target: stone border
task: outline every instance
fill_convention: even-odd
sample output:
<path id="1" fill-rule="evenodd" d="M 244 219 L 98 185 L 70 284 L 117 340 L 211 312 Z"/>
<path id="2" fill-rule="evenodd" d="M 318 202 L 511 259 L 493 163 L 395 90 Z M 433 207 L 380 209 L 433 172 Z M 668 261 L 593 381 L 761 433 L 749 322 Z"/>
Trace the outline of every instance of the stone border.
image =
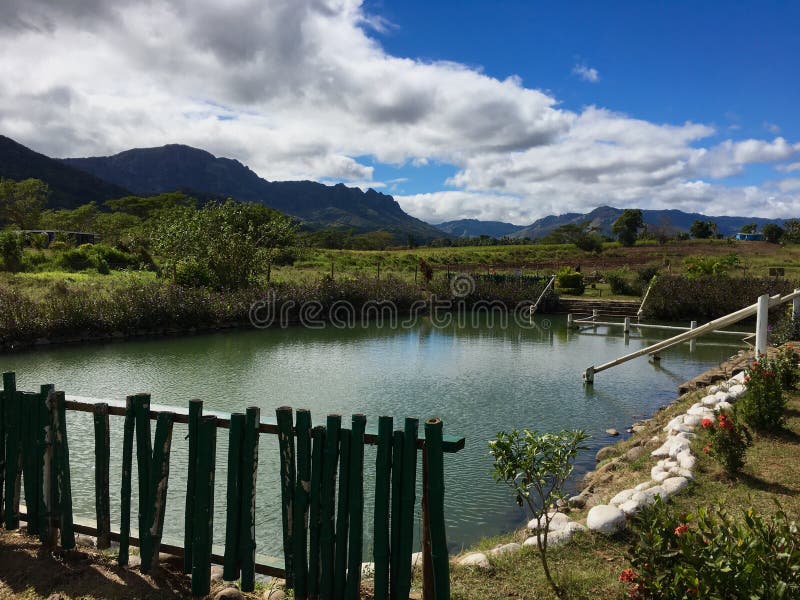
<path id="1" fill-rule="evenodd" d="M 573 520 L 563 512 L 550 513 L 552 519 L 548 531 L 548 548 L 557 547 L 568 542 L 576 531 L 590 530 L 609 535 L 616 533 L 627 527 L 628 521 L 645 507 L 653 504 L 658 496 L 665 501 L 687 488 L 694 479 L 695 457 L 690 450 L 691 442 L 697 435 L 694 430 L 700 426 L 703 419 L 715 419 L 715 411 L 728 412 L 732 409 L 732 404 L 745 393 L 745 372 L 742 371 L 725 381 L 707 388 L 707 394 L 685 412 L 673 418 L 663 429 L 666 434 L 663 439 L 657 435 L 647 442 L 649 446 L 661 444 L 649 454 L 658 461 L 651 469 L 650 479 L 618 493 L 606 503 L 593 506 L 588 512 L 585 523 Z M 520 551 L 524 546 L 536 546 L 539 523 L 534 518 L 528 524 L 526 529 L 530 534 L 522 544 L 514 542 L 496 546 L 487 554 L 494 556 Z M 492 567 L 485 553 L 473 552 L 456 559 L 455 565 L 477 568 L 488 571 Z M 582 507 L 585 500 L 585 492 L 568 500 L 569 505 Z"/>

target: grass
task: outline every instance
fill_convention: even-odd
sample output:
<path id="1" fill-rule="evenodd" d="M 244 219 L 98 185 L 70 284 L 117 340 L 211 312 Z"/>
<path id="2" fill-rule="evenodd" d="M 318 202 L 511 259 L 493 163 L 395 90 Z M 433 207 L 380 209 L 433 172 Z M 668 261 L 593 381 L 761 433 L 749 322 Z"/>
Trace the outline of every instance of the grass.
<path id="1" fill-rule="evenodd" d="M 739 515 L 751 507 L 763 514 L 774 514 L 779 504 L 788 515 L 800 515 L 800 416 L 800 394 L 796 392 L 789 397 L 786 426 L 779 434 L 754 434 L 753 446 L 747 452 L 747 463 L 740 476 L 732 480 L 725 476 L 720 466 L 695 447 L 694 452 L 698 459 L 695 471 L 696 481 L 689 489 L 671 499 L 671 504 L 681 512 L 694 512 L 702 506 L 724 505 L 731 514 Z M 559 582 L 567 589 L 569 599 L 622 598 L 625 587 L 618 580 L 619 573 L 629 565 L 625 556 L 633 537 L 629 532 L 610 537 L 590 533 L 578 533 L 568 545 L 548 551 L 551 568 Z M 452 598 L 459 599 L 555 598 L 544 577 L 535 546 L 518 553 L 511 553 L 498 557 L 489 556 L 493 570 L 489 573 L 455 567 L 452 572 Z M 606 503 L 617 492 L 649 479 L 649 469 L 656 462 L 648 454 L 630 463 L 609 458 L 597 466 L 617 465 L 611 481 L 596 486 L 599 498 Z M 641 439 L 647 440 L 656 433 L 673 417 L 682 413 L 698 399 L 698 393 L 685 395 L 646 423 L 647 430 L 617 445 L 617 456 L 621 456 Z M 518 533 L 484 540 L 471 550 L 487 552 L 498 544 L 523 540 L 524 534 Z M 569 514 L 576 519 L 585 518 L 585 510 Z"/>

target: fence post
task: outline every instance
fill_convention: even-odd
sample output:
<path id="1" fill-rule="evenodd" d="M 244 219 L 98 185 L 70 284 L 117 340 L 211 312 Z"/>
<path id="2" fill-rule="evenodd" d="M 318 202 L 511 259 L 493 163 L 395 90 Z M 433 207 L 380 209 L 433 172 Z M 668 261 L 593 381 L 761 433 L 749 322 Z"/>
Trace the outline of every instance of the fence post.
<path id="1" fill-rule="evenodd" d="M 402 492 L 400 512 L 400 553 L 398 565 L 398 577 L 397 598 L 407 599 L 410 592 L 412 570 L 411 557 L 413 549 L 414 509 L 416 498 L 416 478 L 417 454 L 418 420 L 413 418 L 406 418 L 405 423 L 402 460 L 403 464 L 402 483 Z"/>
<path id="2" fill-rule="evenodd" d="M 140 532 L 140 539 L 147 537 L 149 557 L 142 554 L 141 570 L 146 573 L 151 569 L 156 570 L 159 565 L 159 553 L 163 532 L 169 476 L 169 465 L 174 416 L 171 412 L 160 412 L 157 418 L 151 472 L 151 479 L 149 487 L 150 495 L 147 501 L 148 519 L 146 532 Z"/>
<path id="3" fill-rule="evenodd" d="M 19 528 L 19 503 L 20 499 L 21 469 L 20 426 L 21 422 L 19 400 L 16 388 L 15 372 L 5 372 L 3 376 L 5 413 L 5 501 L 4 505 L 5 529 L 12 530 Z"/>
<path id="4" fill-rule="evenodd" d="M 401 515 L 402 499 L 403 463 L 404 435 L 402 431 L 393 432 L 392 445 L 391 518 L 390 551 L 390 599 L 398 600 L 398 585 L 401 550 L 401 536 L 402 520 Z"/>
<path id="5" fill-rule="evenodd" d="M 134 402 L 137 466 L 139 484 L 138 505 L 138 525 L 140 545 L 141 567 L 147 570 L 145 558 L 150 556 L 149 545 L 149 537 L 146 533 L 149 527 L 148 520 L 148 500 L 150 496 L 150 470 L 152 459 L 152 443 L 149 411 L 150 403 L 150 394 L 139 394 L 134 397 Z"/>
<path id="6" fill-rule="evenodd" d="M 56 546 L 58 529 L 55 520 L 57 514 L 56 489 L 56 474 L 54 452 L 54 428 L 51 416 L 51 408 L 55 403 L 54 390 L 50 390 L 45 401 L 45 407 L 47 422 L 43 461 L 43 490 L 44 516 L 46 527 L 40 530 L 40 535 L 45 546 L 52 549 Z"/>
<path id="7" fill-rule="evenodd" d="M 57 504 L 60 518 L 61 540 L 61 546 L 65 549 L 71 549 L 75 547 L 75 539 L 74 535 L 69 452 L 66 424 L 65 396 L 64 392 L 58 391 L 49 396 L 55 400 L 50 410 L 55 409 L 54 440 L 55 449 L 54 454 L 57 472 L 56 482 Z"/>
<path id="8" fill-rule="evenodd" d="M 392 456 L 392 438 L 393 418 L 388 416 L 381 416 L 379 420 L 377 454 L 375 472 L 374 534 L 373 557 L 375 567 L 374 580 L 374 594 L 375 600 L 388 600 L 389 586 L 389 521 L 390 491 Z"/>
<path id="9" fill-rule="evenodd" d="M 423 447 L 422 458 L 422 488 L 421 511 L 421 527 L 422 577 L 422 600 L 432 600 L 434 595 L 432 562 L 431 560 L 430 517 L 428 507 L 429 498 L 428 493 L 428 459 L 426 449 Z"/>
<path id="10" fill-rule="evenodd" d="M 306 600 L 308 593 L 308 559 L 307 536 L 309 513 L 309 496 L 311 489 L 311 416 L 309 410 L 299 409 L 296 413 L 296 423 L 295 427 L 296 435 L 297 474 L 295 482 L 295 487 L 293 513 L 293 568 L 292 581 L 296 600 Z"/>
<path id="11" fill-rule="evenodd" d="M 227 469 L 225 548 L 223 570 L 223 580 L 232 581 L 239 578 L 241 565 L 240 552 L 240 538 L 242 499 L 242 449 L 245 426 L 245 415 L 241 413 L 233 413 L 230 417 Z"/>
<path id="12" fill-rule="evenodd" d="M 211 551 L 213 537 L 214 493 L 216 445 L 216 418 L 212 416 L 202 416 L 198 428 L 198 454 L 196 468 L 196 482 L 193 532 L 191 581 L 192 595 L 196 597 L 206 596 L 210 590 Z"/>
<path id="13" fill-rule="evenodd" d="M 280 460 L 281 499 L 283 534 L 283 543 L 286 586 L 293 589 L 293 559 L 294 547 L 293 538 L 294 534 L 293 519 L 293 514 L 296 471 L 295 448 L 293 425 L 293 412 L 291 407 L 281 407 L 276 410 Z"/>
<path id="14" fill-rule="evenodd" d="M 4 389 L 0 393 L 0 524 L 5 524 L 5 496 L 4 491 L 5 485 L 6 465 L 5 454 L 6 432 L 6 421 L 7 403 L 5 391 L 6 373 L 3 376 Z"/>
<path id="15" fill-rule="evenodd" d="M 133 444 L 135 425 L 135 396 L 127 396 L 124 421 L 123 436 L 122 472 L 121 493 L 120 550 L 119 548 L 118 563 L 122 566 L 127 566 L 129 554 L 131 503 Z"/>
<path id="16" fill-rule="evenodd" d="M 433 599 L 438 600 L 449 600 L 450 593 L 449 557 L 446 539 L 444 508 L 444 472 L 442 442 L 443 426 L 441 419 L 435 418 L 425 422 L 425 453 L 427 461 L 427 481 L 426 489 L 428 501 L 427 513 L 430 532 L 430 555 L 433 579 Z"/>
<path id="17" fill-rule="evenodd" d="M 338 461 L 339 441 L 341 425 L 341 415 L 332 414 L 327 416 L 323 467 L 320 512 L 320 596 L 321 600 L 333 600 L 334 551 L 336 469 Z"/>
<path id="18" fill-rule="evenodd" d="M 363 479 L 364 453 L 364 437 L 366 422 L 366 417 L 362 414 L 354 414 L 352 418 L 351 432 L 349 500 L 349 542 L 348 569 L 346 593 L 347 600 L 359 600 L 360 596 L 361 571 L 363 542 L 363 508 L 364 502 Z"/>
<path id="19" fill-rule="evenodd" d="M 184 520 L 184 574 L 191 574 L 192 566 L 193 529 L 194 521 L 193 513 L 195 504 L 195 494 L 197 483 L 198 432 L 203 410 L 203 404 L 201 400 L 194 399 L 189 401 L 188 424 L 188 462 Z"/>
<path id="20" fill-rule="evenodd" d="M 110 482 L 110 443 L 109 410 L 108 404 L 104 403 L 95 404 L 93 415 L 95 446 L 95 496 L 97 531 L 97 549 L 106 549 L 110 547 L 110 492 L 109 488 Z"/>
<path id="21" fill-rule="evenodd" d="M 792 320 L 794 321 L 800 317 L 800 297 L 795 297 L 792 302 Z M 800 288 L 795 288 L 793 293 L 800 293 Z"/>
<path id="22" fill-rule="evenodd" d="M 308 597 L 312 599 L 318 598 L 320 586 L 321 556 L 320 540 L 321 520 L 321 503 L 322 475 L 324 464 L 324 450 L 326 434 L 326 429 L 322 426 L 313 427 L 311 434 L 313 443 L 312 452 L 311 485 L 309 525 L 309 552 L 308 575 Z"/>
<path id="23" fill-rule="evenodd" d="M 334 591 L 334 599 L 343 600 L 347 583 L 348 535 L 349 527 L 350 457 L 351 451 L 352 433 L 351 429 L 341 429 L 340 434 L 340 449 L 338 495 L 337 514 L 335 532 Z"/>
<path id="24" fill-rule="evenodd" d="M 768 318 L 769 302 L 770 298 L 769 294 L 765 294 L 758 297 L 756 332 L 755 357 L 758 361 L 760 355 L 765 353 L 767 348 Z"/>
<path id="25" fill-rule="evenodd" d="M 50 489 L 45 482 L 49 479 L 49 472 L 50 464 L 47 459 L 47 453 L 50 442 L 48 437 L 49 427 L 49 411 L 47 405 L 47 399 L 54 388 L 53 384 L 41 385 L 35 413 L 35 419 L 37 424 L 36 439 L 37 448 L 36 465 L 36 472 L 38 493 L 37 497 L 39 522 L 37 526 L 40 540 L 46 546 L 50 541 L 50 523 L 48 494 Z"/>
<path id="26" fill-rule="evenodd" d="M 38 404 L 41 398 L 40 393 L 19 392 L 19 403 L 21 420 L 22 473 L 25 503 L 27 511 L 27 534 L 37 534 L 39 527 L 39 511 L 40 481 L 38 465 L 38 456 L 39 450 L 38 439 L 38 427 L 39 415 Z"/>
<path id="27" fill-rule="evenodd" d="M 241 573 L 241 590 L 245 592 L 253 592 L 255 587 L 255 555 L 256 549 L 255 526 L 256 486 L 257 478 L 260 414 L 260 408 L 249 406 L 246 410 L 243 446 L 240 539 Z"/>

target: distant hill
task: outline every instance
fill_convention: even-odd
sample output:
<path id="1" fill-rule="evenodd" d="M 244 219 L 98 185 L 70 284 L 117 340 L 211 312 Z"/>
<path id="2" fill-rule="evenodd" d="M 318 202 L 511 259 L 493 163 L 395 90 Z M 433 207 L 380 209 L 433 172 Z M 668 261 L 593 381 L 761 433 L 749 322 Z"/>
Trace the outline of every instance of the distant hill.
<path id="1" fill-rule="evenodd" d="M 754 217 L 724 216 L 710 216 L 698 213 L 688 213 L 678 210 L 671 209 L 665 210 L 648 210 L 642 210 L 645 223 L 651 227 L 663 227 L 672 232 L 688 232 L 691 226 L 695 220 L 713 221 L 717 224 L 718 232 L 725 236 L 730 236 L 740 231 L 743 226 L 750 223 L 756 223 L 760 229 L 766 223 L 782 224 L 782 219 L 769 219 Z M 602 233 L 610 235 L 612 225 L 622 212 L 622 209 L 605 206 L 601 206 L 588 213 L 569 213 L 557 216 L 549 216 L 542 218 L 510 235 L 510 237 L 520 238 L 527 237 L 534 239 L 543 237 L 562 225 L 580 223 L 587 220 Z"/>
<path id="2" fill-rule="evenodd" d="M 478 237 L 485 235 L 496 238 L 500 238 L 511 235 L 524 227 L 509 223 L 497 221 L 482 221 L 475 219 L 462 219 L 453 221 L 445 222 L 436 225 L 437 228 L 446 233 L 455 237 Z"/>
<path id="3" fill-rule="evenodd" d="M 431 225 L 408 215 L 392 197 L 370 189 L 366 192 L 340 184 L 329 186 L 314 181 L 294 181 L 272 182 L 265 180 L 237 160 L 217 157 L 206 151 L 188 146 L 174 144 L 155 148 L 133 149 L 109 157 L 75 158 L 62 159 L 64 164 L 84 171 L 102 179 L 127 188 L 138 195 L 151 195 L 178 189 L 195 191 L 207 195 L 232 197 L 238 200 L 259 202 L 300 219 L 311 228 L 332 228 L 350 229 L 360 232 L 382 230 L 392 233 L 400 241 L 405 242 L 409 235 L 419 242 L 444 237 L 443 233 Z"/>
<path id="4" fill-rule="evenodd" d="M 19 180 L 30 178 L 38 178 L 47 183 L 51 191 L 49 206 L 53 208 L 73 208 L 92 201 L 102 204 L 106 200 L 126 196 L 132 193 L 123 186 L 116 185 L 32 150 L 7 137 L 0 135 L 0 177 L 8 179 Z"/>

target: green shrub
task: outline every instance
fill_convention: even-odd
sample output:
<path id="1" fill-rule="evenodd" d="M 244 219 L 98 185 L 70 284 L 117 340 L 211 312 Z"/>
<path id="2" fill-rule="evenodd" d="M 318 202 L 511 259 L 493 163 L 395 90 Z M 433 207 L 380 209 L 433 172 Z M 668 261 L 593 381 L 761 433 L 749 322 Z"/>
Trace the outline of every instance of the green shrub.
<path id="1" fill-rule="evenodd" d="M 701 424 L 705 443 L 703 451 L 721 464 L 729 476 L 735 475 L 744 466 L 746 449 L 750 446 L 752 439 L 750 433 L 745 427 L 737 425 L 732 416 L 723 412 L 718 412 L 715 419 L 703 419 Z"/>
<path id="2" fill-rule="evenodd" d="M 657 279 L 650 292 L 643 308 L 645 318 L 669 320 L 700 320 L 717 318 L 753 304 L 761 294 L 787 294 L 793 290 L 794 284 L 786 279 L 776 278 L 764 279 L 748 277 L 740 277 L 732 278 L 727 276 L 711 275 L 690 278 L 685 276 L 662 274 Z"/>
<path id="3" fill-rule="evenodd" d="M 739 598 L 784 599 L 800 597 L 800 538 L 796 524 L 781 510 L 771 517 L 760 516 L 750 509 L 738 520 L 721 508 L 712 509 L 700 508 L 695 515 L 677 515 L 658 499 L 654 505 L 643 510 L 633 522 L 634 541 L 629 553 L 632 566 L 621 573 L 620 580 L 630 584 L 629 597 L 636 599 Z"/>
<path id="4" fill-rule="evenodd" d="M 82 271 L 95 266 L 96 264 L 92 259 L 92 257 L 88 251 L 79 249 L 69 249 L 71 250 L 66 250 L 58 257 L 57 264 L 63 269 L 71 271 Z"/>
<path id="5" fill-rule="evenodd" d="M 55 251 L 62 251 L 67 250 L 68 246 L 66 242 L 60 240 L 56 240 L 49 245 L 49 249 Z"/>
<path id="6" fill-rule="evenodd" d="M 17 272 L 21 270 L 23 266 L 23 242 L 22 235 L 13 231 L 0 232 L 0 260 L 2 260 L 2 269 L 6 271 Z"/>
<path id="7" fill-rule="evenodd" d="M 185 259 L 177 262 L 175 265 L 174 279 L 177 284 L 192 287 L 203 287 L 211 285 L 212 279 L 212 274 L 206 266 L 193 259 Z"/>
<path id="8" fill-rule="evenodd" d="M 43 249 L 47 247 L 48 237 L 46 234 L 40 233 L 31 233 L 26 235 L 26 240 L 29 245 L 33 248 L 38 249 Z"/>
<path id="9" fill-rule="evenodd" d="M 78 246 L 78 249 L 84 251 L 89 251 L 93 249 L 94 248 L 94 244 L 90 243 L 86 243 Z"/>
<path id="10" fill-rule="evenodd" d="M 640 290 L 638 286 L 635 286 L 630 283 L 630 271 L 626 268 L 622 268 L 606 272 L 604 278 L 609 285 L 613 294 L 620 295 L 640 295 Z"/>
<path id="11" fill-rule="evenodd" d="M 95 262 L 96 268 L 99 274 L 106 275 L 110 273 L 110 268 L 108 264 L 104 259 L 100 258 L 96 258 Z"/>
<path id="12" fill-rule="evenodd" d="M 791 344 L 786 344 L 778 350 L 778 352 L 773 361 L 777 369 L 782 388 L 786 391 L 795 389 L 800 378 L 800 373 L 798 370 L 798 363 L 800 357 Z"/>
<path id="13" fill-rule="evenodd" d="M 141 261 L 140 257 L 135 254 L 125 252 L 113 247 L 101 244 L 96 244 L 91 249 L 92 254 L 108 263 L 108 265 L 114 268 L 138 268 Z"/>
<path id="14" fill-rule="evenodd" d="M 562 267 L 558 272 L 556 276 L 558 287 L 565 293 L 575 295 L 582 295 L 585 290 L 585 285 L 583 279 L 583 275 L 570 267 Z"/>
<path id="15" fill-rule="evenodd" d="M 738 406 L 739 412 L 744 420 L 752 427 L 759 430 L 774 431 L 778 430 L 782 427 L 785 417 L 786 399 L 781 382 L 780 366 L 773 360 L 761 355 L 746 372 L 745 379 L 747 390 Z"/>

